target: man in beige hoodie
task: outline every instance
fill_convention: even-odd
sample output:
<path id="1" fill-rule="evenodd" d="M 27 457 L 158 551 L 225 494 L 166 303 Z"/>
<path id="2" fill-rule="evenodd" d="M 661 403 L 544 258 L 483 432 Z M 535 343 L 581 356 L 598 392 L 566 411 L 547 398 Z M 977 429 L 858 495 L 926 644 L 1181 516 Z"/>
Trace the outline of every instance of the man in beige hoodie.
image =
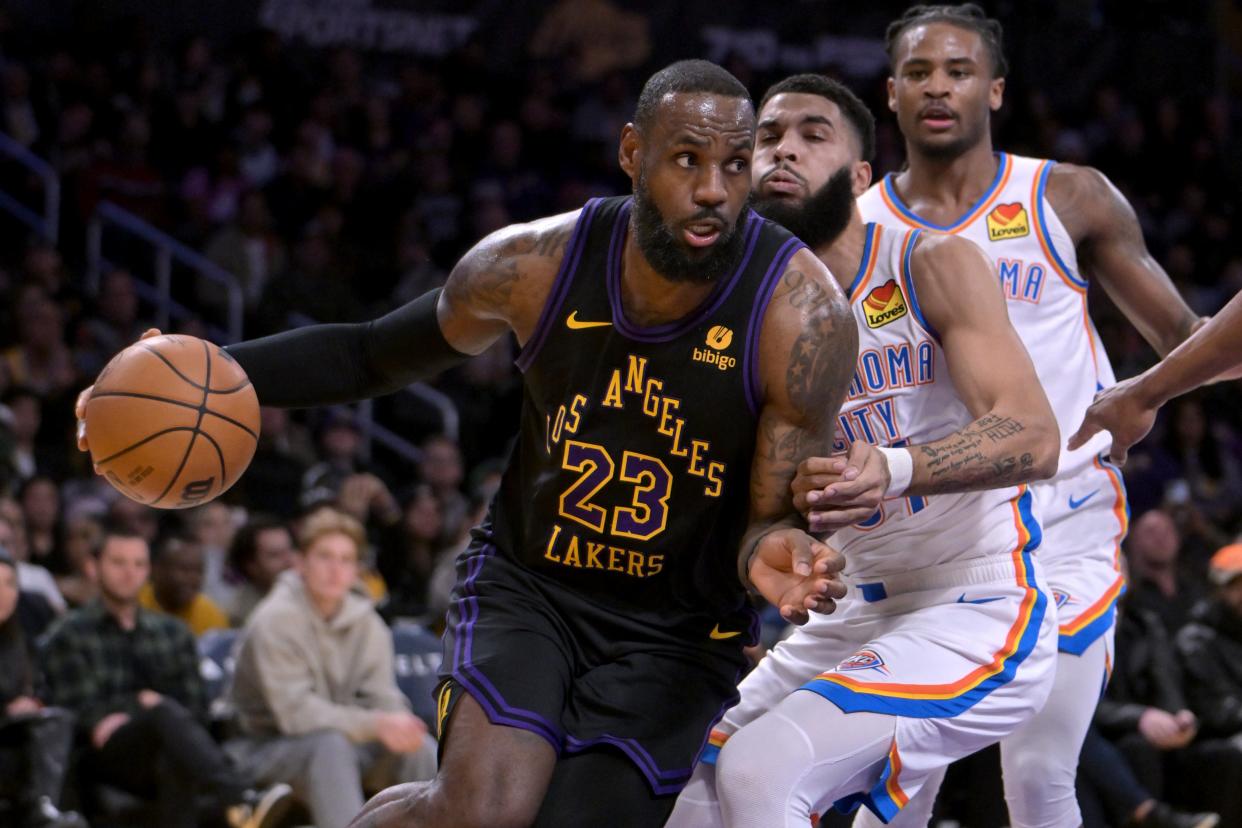
<path id="1" fill-rule="evenodd" d="M 240 642 L 232 692 L 242 735 L 229 748 L 256 779 L 289 782 L 298 798 L 307 805 L 317 828 L 344 828 L 364 804 L 363 790 L 432 778 L 436 769 L 436 743 L 421 720 L 412 715 L 394 677 L 392 636 L 366 596 L 358 589 L 359 555 L 365 539 L 361 525 L 352 518 L 330 509 L 319 510 L 304 521 L 295 568 L 283 573 L 250 618 Z"/>

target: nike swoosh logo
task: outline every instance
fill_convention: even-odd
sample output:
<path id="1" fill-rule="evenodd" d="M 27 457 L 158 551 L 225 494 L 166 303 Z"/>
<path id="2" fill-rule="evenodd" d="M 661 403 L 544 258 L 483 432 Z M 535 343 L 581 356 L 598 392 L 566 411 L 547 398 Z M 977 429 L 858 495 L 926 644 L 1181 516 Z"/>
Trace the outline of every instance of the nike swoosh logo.
<path id="1" fill-rule="evenodd" d="M 964 593 L 957 598 L 957 603 L 976 604 L 984 604 L 996 601 L 1003 600 L 1004 596 L 975 599 L 969 600 L 965 599 Z"/>
<path id="2" fill-rule="evenodd" d="M 610 326 L 613 324 L 609 321 L 579 321 L 577 318 L 577 312 L 575 309 L 566 320 L 567 327 L 573 330 L 578 330 Z"/>
<path id="3" fill-rule="evenodd" d="M 1098 493 L 1099 489 L 1091 491 L 1088 495 L 1076 500 L 1072 494 L 1069 497 L 1068 502 L 1070 510 L 1075 510 L 1079 508 Z"/>
<path id="4" fill-rule="evenodd" d="M 741 634 L 740 631 L 724 632 L 720 631 L 718 624 L 715 625 L 710 633 L 710 638 L 714 640 L 726 640 L 737 636 Z"/>

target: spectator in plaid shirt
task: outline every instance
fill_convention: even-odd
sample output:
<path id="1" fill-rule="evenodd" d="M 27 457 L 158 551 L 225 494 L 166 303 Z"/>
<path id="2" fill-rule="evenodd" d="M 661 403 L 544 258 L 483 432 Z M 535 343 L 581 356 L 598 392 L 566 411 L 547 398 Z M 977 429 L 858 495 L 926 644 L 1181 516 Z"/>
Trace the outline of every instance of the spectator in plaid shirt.
<path id="1" fill-rule="evenodd" d="M 266 828 L 277 823 L 290 801 L 288 786 L 277 786 L 264 792 L 251 791 L 205 728 L 206 702 L 193 636 L 181 621 L 139 608 L 138 595 L 151 569 L 147 540 L 129 533 L 106 532 L 94 554 L 100 600 L 67 615 L 49 634 L 42 660 L 51 702 L 76 713 L 79 742 L 85 749 L 84 767 L 89 777 L 156 800 L 160 828 L 191 828 L 199 823 L 194 803 L 202 796 L 236 828 Z"/>

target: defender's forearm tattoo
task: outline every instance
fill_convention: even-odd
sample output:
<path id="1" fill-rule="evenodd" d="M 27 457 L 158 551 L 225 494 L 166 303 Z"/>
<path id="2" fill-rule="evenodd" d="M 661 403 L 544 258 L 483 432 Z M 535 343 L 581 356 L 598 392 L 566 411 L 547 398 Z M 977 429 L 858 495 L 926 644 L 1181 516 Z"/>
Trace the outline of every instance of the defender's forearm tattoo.
<path id="1" fill-rule="evenodd" d="M 930 494 L 997 487 L 1025 481 L 1034 462 L 1034 454 L 1025 450 L 1023 435 L 1026 429 L 1020 421 L 1012 417 L 988 413 L 960 431 L 934 443 L 912 447 L 929 473 L 929 486 L 919 487 Z"/>

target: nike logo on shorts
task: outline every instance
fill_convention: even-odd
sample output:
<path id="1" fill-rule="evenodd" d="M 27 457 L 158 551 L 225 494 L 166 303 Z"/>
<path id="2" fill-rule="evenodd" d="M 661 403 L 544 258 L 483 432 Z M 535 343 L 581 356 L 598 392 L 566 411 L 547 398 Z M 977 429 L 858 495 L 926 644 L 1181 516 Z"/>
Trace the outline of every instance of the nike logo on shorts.
<path id="1" fill-rule="evenodd" d="M 957 600 L 957 603 L 976 604 L 984 604 L 996 601 L 1003 600 L 1004 596 L 1000 596 L 983 598 L 967 600 L 963 592 Z"/>
<path id="2" fill-rule="evenodd" d="M 741 631 L 721 632 L 717 623 L 710 632 L 710 638 L 714 640 L 726 640 L 737 636 L 741 634 Z"/>
<path id="3" fill-rule="evenodd" d="M 1098 493 L 1100 489 L 1096 489 L 1080 499 L 1075 499 L 1073 495 L 1071 494 L 1068 499 L 1068 505 L 1071 510 L 1075 510 L 1079 508 Z"/>

